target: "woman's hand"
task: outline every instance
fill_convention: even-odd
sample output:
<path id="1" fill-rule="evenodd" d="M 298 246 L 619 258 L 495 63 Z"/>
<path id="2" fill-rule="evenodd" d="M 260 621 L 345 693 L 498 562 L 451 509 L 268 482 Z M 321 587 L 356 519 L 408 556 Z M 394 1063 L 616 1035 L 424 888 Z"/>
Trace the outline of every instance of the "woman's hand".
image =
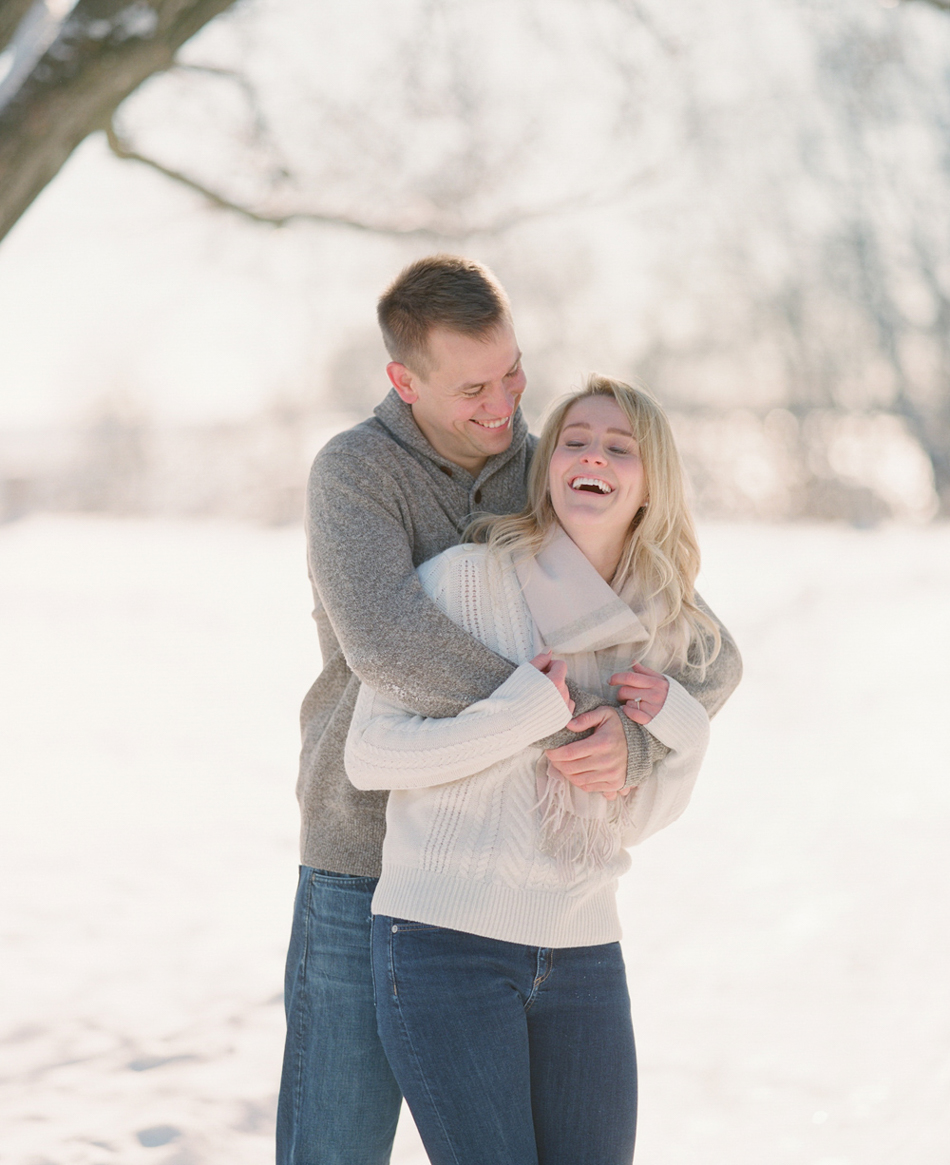
<path id="1" fill-rule="evenodd" d="M 563 660 L 554 660 L 550 651 L 545 651 L 533 658 L 530 663 L 545 675 L 553 683 L 564 700 L 569 710 L 573 714 L 575 704 L 569 693 L 566 683 L 567 666 Z"/>
<path id="2" fill-rule="evenodd" d="M 630 672 L 618 673 L 611 677 L 609 682 L 611 686 L 619 685 L 618 699 L 629 719 L 641 725 L 647 725 L 664 705 L 669 689 L 669 682 L 662 674 L 636 662 Z"/>

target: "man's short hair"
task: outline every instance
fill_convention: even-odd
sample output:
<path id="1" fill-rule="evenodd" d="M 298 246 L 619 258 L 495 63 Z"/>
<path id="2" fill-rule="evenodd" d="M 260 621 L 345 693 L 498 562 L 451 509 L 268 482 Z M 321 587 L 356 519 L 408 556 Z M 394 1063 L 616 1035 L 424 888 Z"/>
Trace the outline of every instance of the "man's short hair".
<path id="1" fill-rule="evenodd" d="M 428 337 L 432 329 L 440 328 L 478 338 L 486 337 L 511 318 L 510 305 L 506 293 L 490 270 L 476 261 L 447 254 L 437 254 L 414 262 L 403 270 L 380 298 L 377 314 L 385 345 L 392 359 L 425 376 L 429 369 Z"/>

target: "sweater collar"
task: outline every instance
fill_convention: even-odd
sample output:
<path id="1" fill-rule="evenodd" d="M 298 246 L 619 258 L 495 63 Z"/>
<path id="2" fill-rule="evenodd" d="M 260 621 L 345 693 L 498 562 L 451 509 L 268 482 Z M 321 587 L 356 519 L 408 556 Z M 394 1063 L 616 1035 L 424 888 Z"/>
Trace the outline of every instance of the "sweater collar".
<path id="1" fill-rule="evenodd" d="M 517 561 L 516 568 L 526 602 L 546 647 L 562 654 L 595 651 L 620 644 L 640 644 L 649 641 L 649 633 L 627 602 L 610 587 L 563 529 L 558 527 L 535 556 Z"/>
<path id="2" fill-rule="evenodd" d="M 420 430 L 413 417 L 411 407 L 400 398 L 394 388 L 374 410 L 375 417 L 401 445 L 428 460 L 440 468 L 450 469 L 453 475 L 460 473 L 472 478 L 470 473 L 444 457 L 435 450 Z M 514 415 L 512 442 L 505 452 L 489 457 L 475 480 L 482 482 L 499 470 L 521 451 L 527 441 L 528 429 L 519 406 Z"/>

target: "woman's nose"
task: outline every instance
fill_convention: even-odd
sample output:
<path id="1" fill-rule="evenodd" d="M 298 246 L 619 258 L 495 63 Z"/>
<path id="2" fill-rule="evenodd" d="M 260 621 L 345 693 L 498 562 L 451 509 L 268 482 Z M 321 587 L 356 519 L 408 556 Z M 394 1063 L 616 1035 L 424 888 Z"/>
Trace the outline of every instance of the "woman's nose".
<path id="1" fill-rule="evenodd" d="M 589 463 L 601 465 L 606 464 L 606 459 L 602 451 L 597 447 L 592 446 L 584 451 L 582 456 L 582 460 Z"/>

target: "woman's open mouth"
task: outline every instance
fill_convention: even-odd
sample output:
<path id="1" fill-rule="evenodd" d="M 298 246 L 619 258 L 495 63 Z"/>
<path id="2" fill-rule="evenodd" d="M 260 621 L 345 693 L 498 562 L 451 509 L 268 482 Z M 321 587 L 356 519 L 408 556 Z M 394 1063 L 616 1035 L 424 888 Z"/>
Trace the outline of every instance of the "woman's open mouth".
<path id="1" fill-rule="evenodd" d="M 576 491 L 582 491 L 595 493 L 605 495 L 613 492 L 613 487 L 602 479 L 590 476 L 579 476 L 570 481 L 570 488 Z"/>

